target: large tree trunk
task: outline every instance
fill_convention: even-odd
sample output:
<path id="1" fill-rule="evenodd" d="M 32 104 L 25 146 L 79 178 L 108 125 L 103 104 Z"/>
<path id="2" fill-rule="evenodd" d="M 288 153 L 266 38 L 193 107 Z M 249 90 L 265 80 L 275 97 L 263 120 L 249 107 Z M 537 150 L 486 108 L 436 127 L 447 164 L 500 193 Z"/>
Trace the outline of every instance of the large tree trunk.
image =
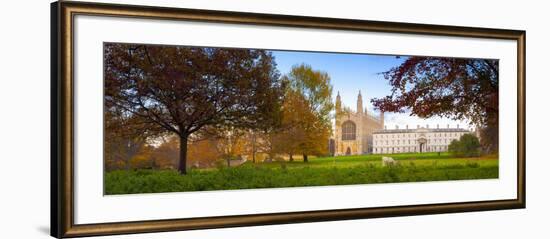
<path id="1" fill-rule="evenodd" d="M 486 153 L 498 153 L 499 145 L 498 146 L 499 131 L 498 126 L 494 126 L 490 125 L 492 126 L 487 126 L 481 129 L 480 136 L 480 143 L 482 147 L 483 152 Z"/>
<path id="2" fill-rule="evenodd" d="M 487 115 L 487 120 L 486 124 L 477 128 L 479 135 L 479 139 L 483 153 L 487 154 L 492 153 L 498 153 L 499 147 L 499 141 L 498 143 L 499 135 L 499 126 L 498 128 L 499 122 L 498 111 L 491 108 L 486 109 Z"/>
<path id="3" fill-rule="evenodd" d="M 293 153 L 289 153 L 289 162 L 293 162 L 294 161 L 293 157 Z"/>
<path id="4" fill-rule="evenodd" d="M 303 160 L 306 164 L 308 161 L 308 155 L 307 154 L 303 154 Z"/>
<path id="5" fill-rule="evenodd" d="M 179 173 L 184 175 L 187 174 L 187 166 L 186 168 L 187 162 L 186 163 L 187 157 L 187 147 L 188 137 L 186 136 L 180 136 L 180 146 L 179 163 L 179 167 L 178 169 Z"/>

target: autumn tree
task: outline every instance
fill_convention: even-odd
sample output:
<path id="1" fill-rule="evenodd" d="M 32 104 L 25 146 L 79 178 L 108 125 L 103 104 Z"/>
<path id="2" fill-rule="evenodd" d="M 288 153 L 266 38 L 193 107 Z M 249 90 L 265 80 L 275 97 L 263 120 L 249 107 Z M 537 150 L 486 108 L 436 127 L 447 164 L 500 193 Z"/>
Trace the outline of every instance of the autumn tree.
<path id="1" fill-rule="evenodd" d="M 271 123 L 271 114 L 279 108 L 278 103 L 282 93 L 279 78 L 272 55 L 268 51 L 258 50 L 170 46 L 106 43 L 104 49 L 105 102 L 129 114 L 137 116 L 145 122 L 159 126 L 162 132 L 176 134 L 179 138 L 179 162 L 178 171 L 186 175 L 187 151 L 188 138 L 205 127 L 215 128 L 219 127 L 254 128 Z"/>
<path id="2" fill-rule="evenodd" d="M 213 165 L 219 160 L 222 156 L 218 150 L 218 143 L 215 139 L 209 138 L 204 140 L 194 141 L 189 144 L 188 158 L 192 164 L 196 167 L 209 167 Z"/>
<path id="3" fill-rule="evenodd" d="M 304 162 L 308 162 L 308 155 L 312 154 L 317 155 L 326 154 L 328 149 L 328 143 L 331 132 L 331 112 L 334 108 L 331 97 L 332 93 L 332 86 L 330 82 L 330 76 L 326 73 L 321 71 L 313 70 L 311 66 L 304 64 L 293 66 L 291 72 L 284 76 L 283 80 L 288 86 L 286 91 L 285 100 L 294 101 L 286 106 L 294 106 L 305 109 L 291 109 L 288 108 L 282 111 L 291 112 L 291 117 L 299 117 L 295 119 L 283 119 L 283 120 L 300 126 L 291 128 L 296 131 L 289 131 L 288 134 L 304 135 L 296 140 L 299 144 L 299 150 L 303 156 Z M 292 111 L 300 113 L 292 115 Z M 297 95 L 304 98 L 301 100 Z"/>
<path id="4" fill-rule="evenodd" d="M 152 157 L 155 157 L 158 168 L 167 169 L 173 169 L 177 168 L 179 156 L 179 137 L 173 134 L 167 135 L 155 138 L 156 142 L 156 146 L 153 153 Z"/>
<path id="5" fill-rule="evenodd" d="M 499 112 L 498 105 L 499 99 L 498 90 L 499 60 L 429 57 L 408 57 L 402 64 L 382 73 L 392 88 L 390 95 L 372 100 L 373 105 L 380 110 L 386 112 L 410 112 L 410 114 L 425 118 L 436 116 L 448 117 L 455 120 L 468 120 L 481 130 L 481 142 L 486 151 L 498 152 L 498 118 Z"/>
<path id="6" fill-rule="evenodd" d="M 144 144 L 136 154 L 130 159 L 130 163 L 132 168 L 145 169 L 155 169 L 159 168 L 156 155 L 154 153 L 156 148 L 152 146 L 147 144 Z"/>
<path id="7" fill-rule="evenodd" d="M 244 133 L 244 137 L 245 141 L 244 140 L 245 146 L 245 150 L 247 150 L 247 154 L 250 154 L 252 158 L 252 162 L 256 164 L 256 160 L 257 154 L 261 152 L 262 135 L 257 131 L 253 130 L 249 130 L 249 131 Z"/>
<path id="8" fill-rule="evenodd" d="M 311 124 L 315 122 L 316 118 L 312 111 L 310 109 L 309 104 L 303 95 L 291 89 L 288 89 L 285 94 L 284 101 L 282 108 L 282 113 L 283 113 L 280 132 L 274 136 L 275 146 L 275 151 L 289 155 L 289 161 L 293 161 L 293 155 L 302 152 L 301 147 L 304 147 L 307 139 L 307 133 L 304 126 L 306 124 Z"/>
<path id="9" fill-rule="evenodd" d="M 244 131 L 232 128 L 223 130 L 219 133 L 215 139 L 217 143 L 216 146 L 218 152 L 222 158 L 226 160 L 227 167 L 230 167 L 230 160 L 235 159 L 245 153 L 245 136 L 244 138 L 245 133 Z"/>
<path id="10" fill-rule="evenodd" d="M 106 104 L 104 115 L 105 131 L 104 142 L 105 164 L 106 170 L 119 169 L 123 168 L 127 170 L 131 168 L 131 161 L 146 145 L 147 138 L 156 135 L 156 129 L 154 125 L 148 125 L 144 131 L 135 126 L 145 126 L 147 124 L 137 117 L 126 113 L 109 104 Z"/>
<path id="11" fill-rule="evenodd" d="M 277 144 L 275 136 L 281 131 L 280 125 L 280 121 L 275 127 L 266 128 L 262 129 L 249 130 L 245 132 L 242 136 L 242 140 L 244 141 L 244 149 L 243 154 L 250 155 L 253 163 L 257 163 L 258 154 L 267 154 L 272 160 L 278 152 L 274 146 Z"/>
<path id="12" fill-rule="evenodd" d="M 256 136 L 260 136 L 259 140 L 257 140 L 258 152 L 264 153 L 270 161 L 276 158 L 276 156 L 285 151 L 281 151 L 279 145 L 281 141 L 280 139 L 280 135 L 282 131 L 282 128 L 271 128 L 271 129 L 259 131 L 261 133 L 260 134 Z"/>

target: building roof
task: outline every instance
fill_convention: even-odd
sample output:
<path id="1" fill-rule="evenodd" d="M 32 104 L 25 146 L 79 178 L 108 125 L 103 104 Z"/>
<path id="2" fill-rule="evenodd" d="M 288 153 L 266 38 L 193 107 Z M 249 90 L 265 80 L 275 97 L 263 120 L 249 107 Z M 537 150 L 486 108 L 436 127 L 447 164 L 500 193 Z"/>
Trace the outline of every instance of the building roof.
<path id="1" fill-rule="evenodd" d="M 373 134 L 392 133 L 406 133 L 427 132 L 471 132 L 471 131 L 461 128 L 419 128 L 415 129 L 385 129 L 374 131 Z"/>

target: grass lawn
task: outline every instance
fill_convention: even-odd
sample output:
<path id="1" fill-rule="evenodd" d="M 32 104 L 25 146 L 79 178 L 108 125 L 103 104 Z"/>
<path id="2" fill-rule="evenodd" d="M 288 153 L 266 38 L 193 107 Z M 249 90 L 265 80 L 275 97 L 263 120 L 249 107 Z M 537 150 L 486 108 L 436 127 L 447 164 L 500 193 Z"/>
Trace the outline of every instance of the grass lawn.
<path id="1" fill-rule="evenodd" d="M 309 162 L 305 163 L 298 159 L 293 162 L 249 163 L 233 168 L 203 169 L 191 169 L 187 175 L 179 175 L 177 171 L 167 170 L 139 170 L 107 172 L 105 176 L 105 193 L 109 195 L 116 194 L 170 192 L 245 189 L 308 186 L 343 185 L 358 184 L 410 182 L 454 180 L 498 178 L 498 156 L 488 156 L 480 158 L 454 158 L 445 152 L 440 155 L 436 153 L 417 153 L 413 154 L 400 154 L 386 155 L 398 160 L 399 165 L 383 167 L 381 161 L 381 155 L 340 156 L 336 157 L 310 158 Z"/>

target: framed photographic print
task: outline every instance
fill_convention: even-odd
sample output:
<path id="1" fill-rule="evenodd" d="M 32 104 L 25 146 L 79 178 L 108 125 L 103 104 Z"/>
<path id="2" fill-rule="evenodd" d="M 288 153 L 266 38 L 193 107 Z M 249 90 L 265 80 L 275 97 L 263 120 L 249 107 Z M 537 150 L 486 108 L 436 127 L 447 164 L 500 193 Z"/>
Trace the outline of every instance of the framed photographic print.
<path id="1" fill-rule="evenodd" d="M 521 208 L 525 208 L 525 31 L 281 15 L 75 2 L 56 2 L 51 4 L 52 80 L 51 233 L 55 238 L 290 223 Z"/>

